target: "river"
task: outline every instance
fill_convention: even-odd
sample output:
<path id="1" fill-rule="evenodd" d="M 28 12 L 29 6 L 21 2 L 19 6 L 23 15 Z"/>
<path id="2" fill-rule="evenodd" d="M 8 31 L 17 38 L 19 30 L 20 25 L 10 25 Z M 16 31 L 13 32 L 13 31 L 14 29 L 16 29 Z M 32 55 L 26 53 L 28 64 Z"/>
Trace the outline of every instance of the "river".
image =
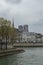
<path id="1" fill-rule="evenodd" d="M 13 55 L 7 56 L 0 58 L 0 65 L 43 65 L 43 48 L 25 48 L 24 50 L 26 51 L 22 53 L 18 53 L 17 55 L 17 53 Z"/>

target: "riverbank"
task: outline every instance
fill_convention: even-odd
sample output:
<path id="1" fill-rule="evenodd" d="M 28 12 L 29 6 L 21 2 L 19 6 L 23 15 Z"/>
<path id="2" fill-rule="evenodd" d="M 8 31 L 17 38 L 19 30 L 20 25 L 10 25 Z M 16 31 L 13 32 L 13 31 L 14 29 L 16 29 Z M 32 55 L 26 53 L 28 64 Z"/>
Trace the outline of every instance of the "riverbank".
<path id="1" fill-rule="evenodd" d="M 24 50 L 20 48 L 15 48 L 17 49 L 11 48 L 13 49 L 1 50 L 0 51 L 0 57 L 10 55 L 16 53 L 23 52 Z"/>
<path id="2" fill-rule="evenodd" d="M 25 47 L 43 47 L 43 43 L 17 43 L 12 46 L 19 48 L 20 46 L 20 48 Z"/>

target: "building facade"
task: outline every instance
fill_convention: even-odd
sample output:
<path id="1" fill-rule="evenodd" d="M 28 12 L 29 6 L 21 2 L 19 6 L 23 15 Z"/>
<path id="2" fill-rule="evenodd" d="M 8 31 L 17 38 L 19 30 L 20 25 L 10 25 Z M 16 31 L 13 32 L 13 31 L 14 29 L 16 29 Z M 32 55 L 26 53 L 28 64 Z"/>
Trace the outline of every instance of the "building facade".
<path id="1" fill-rule="evenodd" d="M 20 32 L 23 32 L 23 27 L 24 26 L 20 25 L 19 24 L 18 29 Z"/>
<path id="2" fill-rule="evenodd" d="M 25 32 L 21 33 L 21 41 L 24 42 L 35 42 L 36 40 L 35 34 L 30 32 Z"/>
<path id="3" fill-rule="evenodd" d="M 23 30 L 24 32 L 28 32 L 28 25 L 24 25 L 23 28 Z"/>
<path id="4" fill-rule="evenodd" d="M 20 25 L 18 28 L 19 32 L 20 30 L 19 41 L 22 42 L 30 42 L 39 43 L 43 42 L 43 39 L 42 34 L 38 33 L 31 32 L 27 31 L 30 29 L 28 29 L 28 25 L 22 25 L 24 26 Z"/>
<path id="5" fill-rule="evenodd" d="M 24 26 L 20 25 L 19 24 L 18 29 L 20 32 L 28 32 L 28 25 L 22 25 Z"/>

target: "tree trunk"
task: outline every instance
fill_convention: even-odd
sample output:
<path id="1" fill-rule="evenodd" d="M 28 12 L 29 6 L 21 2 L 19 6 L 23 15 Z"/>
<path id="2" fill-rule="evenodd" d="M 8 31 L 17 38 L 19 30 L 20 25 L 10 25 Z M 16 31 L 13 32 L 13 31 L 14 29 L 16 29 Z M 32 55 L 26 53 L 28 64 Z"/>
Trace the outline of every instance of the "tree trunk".
<path id="1" fill-rule="evenodd" d="M 2 42 L 1 44 L 1 51 L 2 49 Z"/>
<path id="2" fill-rule="evenodd" d="M 6 37 L 6 51 L 7 49 L 7 35 Z"/>

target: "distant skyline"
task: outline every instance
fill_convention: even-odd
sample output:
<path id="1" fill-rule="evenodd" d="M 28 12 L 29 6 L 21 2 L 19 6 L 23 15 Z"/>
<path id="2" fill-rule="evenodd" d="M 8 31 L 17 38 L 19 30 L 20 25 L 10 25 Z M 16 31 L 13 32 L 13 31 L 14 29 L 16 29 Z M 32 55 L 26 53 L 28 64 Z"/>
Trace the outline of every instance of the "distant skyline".
<path id="1" fill-rule="evenodd" d="M 43 33 L 43 0 L 0 0 L 0 17 L 4 17 L 11 20 L 14 18 L 16 28 L 19 24 L 20 25 L 28 24 L 29 26 L 30 31 L 35 32 L 39 32 Z"/>

